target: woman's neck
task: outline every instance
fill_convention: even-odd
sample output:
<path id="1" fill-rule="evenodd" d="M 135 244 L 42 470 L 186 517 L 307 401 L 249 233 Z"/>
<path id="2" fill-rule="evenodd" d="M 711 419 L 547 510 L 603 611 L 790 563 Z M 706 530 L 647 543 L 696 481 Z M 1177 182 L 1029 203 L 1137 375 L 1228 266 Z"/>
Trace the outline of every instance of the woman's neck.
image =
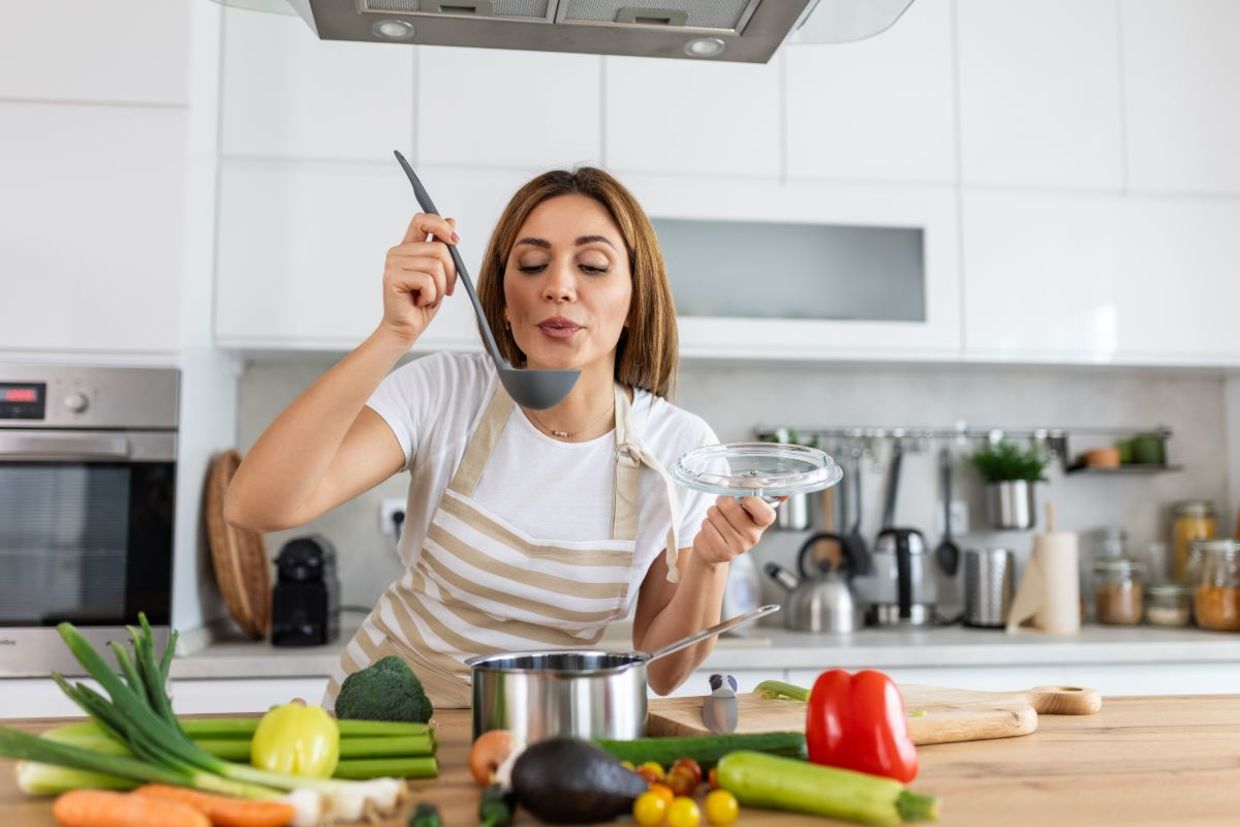
<path id="1" fill-rule="evenodd" d="M 544 410 L 525 409 L 527 417 L 542 431 L 555 438 L 572 442 L 587 441 L 601 436 L 611 431 L 614 425 L 614 363 L 610 360 L 601 360 L 583 368 L 581 374 L 568 396 L 555 406 Z"/>

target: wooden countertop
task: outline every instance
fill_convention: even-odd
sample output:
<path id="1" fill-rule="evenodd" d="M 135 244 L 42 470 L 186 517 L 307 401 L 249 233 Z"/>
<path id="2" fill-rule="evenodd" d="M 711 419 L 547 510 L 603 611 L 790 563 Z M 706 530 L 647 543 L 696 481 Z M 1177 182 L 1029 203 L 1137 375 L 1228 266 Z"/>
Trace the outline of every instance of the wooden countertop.
<path id="1" fill-rule="evenodd" d="M 929 746 L 920 750 L 922 770 L 913 788 L 942 797 L 941 824 L 1016 827 L 1111 825 L 1159 827 L 1193 825 L 1236 825 L 1240 804 L 1240 695 L 1107 699 L 1100 714 L 1083 717 L 1042 716 L 1037 734 L 1011 739 Z M 476 824 L 477 789 L 469 778 L 466 762 L 468 746 L 468 713 L 462 709 L 439 712 L 441 778 L 416 783 L 417 799 L 437 803 L 448 827 Z M 0 758 L 0 823 L 6 827 L 54 825 L 48 800 L 28 799 L 15 788 L 11 762 Z M 836 824 L 826 820 L 745 809 L 739 824 L 760 827 L 805 823 Z M 46 720 L 5 721 L 36 732 L 56 722 Z M 404 819 L 386 821 L 386 825 L 404 825 Z M 534 823 L 524 813 L 518 824 Z"/>

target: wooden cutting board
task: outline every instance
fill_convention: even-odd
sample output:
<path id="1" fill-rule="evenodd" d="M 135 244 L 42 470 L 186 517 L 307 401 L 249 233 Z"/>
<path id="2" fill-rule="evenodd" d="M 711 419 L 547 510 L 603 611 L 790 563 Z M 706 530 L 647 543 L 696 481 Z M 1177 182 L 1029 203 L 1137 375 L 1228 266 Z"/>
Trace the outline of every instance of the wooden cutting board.
<path id="1" fill-rule="evenodd" d="M 904 684 L 900 688 L 908 712 L 925 712 L 907 717 L 910 734 L 917 745 L 1014 737 L 1036 731 L 1039 714 L 1082 715 L 1095 713 L 1101 709 L 1101 696 L 1095 690 L 1077 687 L 1039 687 L 1022 692 L 986 692 Z M 783 699 L 771 700 L 747 693 L 738 695 L 738 733 L 756 733 L 778 731 L 803 731 L 805 724 L 805 704 Z M 710 735 L 701 718 L 702 696 L 651 700 L 646 731 L 651 736 Z"/>

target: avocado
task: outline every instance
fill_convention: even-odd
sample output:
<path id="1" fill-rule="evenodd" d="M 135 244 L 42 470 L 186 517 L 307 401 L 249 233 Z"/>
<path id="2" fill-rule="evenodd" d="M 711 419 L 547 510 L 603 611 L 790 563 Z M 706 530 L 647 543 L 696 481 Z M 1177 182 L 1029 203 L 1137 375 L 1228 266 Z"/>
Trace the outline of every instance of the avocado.
<path id="1" fill-rule="evenodd" d="M 512 784 L 518 803 L 539 819 L 550 824 L 581 824 L 607 822 L 630 812 L 635 798 L 648 790 L 647 780 L 620 765 L 617 759 L 590 741 L 569 737 L 555 737 L 532 744 L 516 760 L 512 774 Z"/>

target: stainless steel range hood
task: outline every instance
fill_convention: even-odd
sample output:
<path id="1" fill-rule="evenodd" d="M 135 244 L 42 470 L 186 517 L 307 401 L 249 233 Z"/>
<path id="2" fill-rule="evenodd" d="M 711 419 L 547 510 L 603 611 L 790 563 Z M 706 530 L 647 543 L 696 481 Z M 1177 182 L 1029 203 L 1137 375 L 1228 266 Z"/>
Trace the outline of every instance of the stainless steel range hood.
<path id="1" fill-rule="evenodd" d="M 286 0 L 321 39 L 456 46 L 763 63 L 814 13 L 827 22 L 806 27 L 815 43 L 857 39 L 881 32 L 892 24 L 913 0 Z M 248 0 L 221 0 L 227 4 L 244 5 Z"/>

